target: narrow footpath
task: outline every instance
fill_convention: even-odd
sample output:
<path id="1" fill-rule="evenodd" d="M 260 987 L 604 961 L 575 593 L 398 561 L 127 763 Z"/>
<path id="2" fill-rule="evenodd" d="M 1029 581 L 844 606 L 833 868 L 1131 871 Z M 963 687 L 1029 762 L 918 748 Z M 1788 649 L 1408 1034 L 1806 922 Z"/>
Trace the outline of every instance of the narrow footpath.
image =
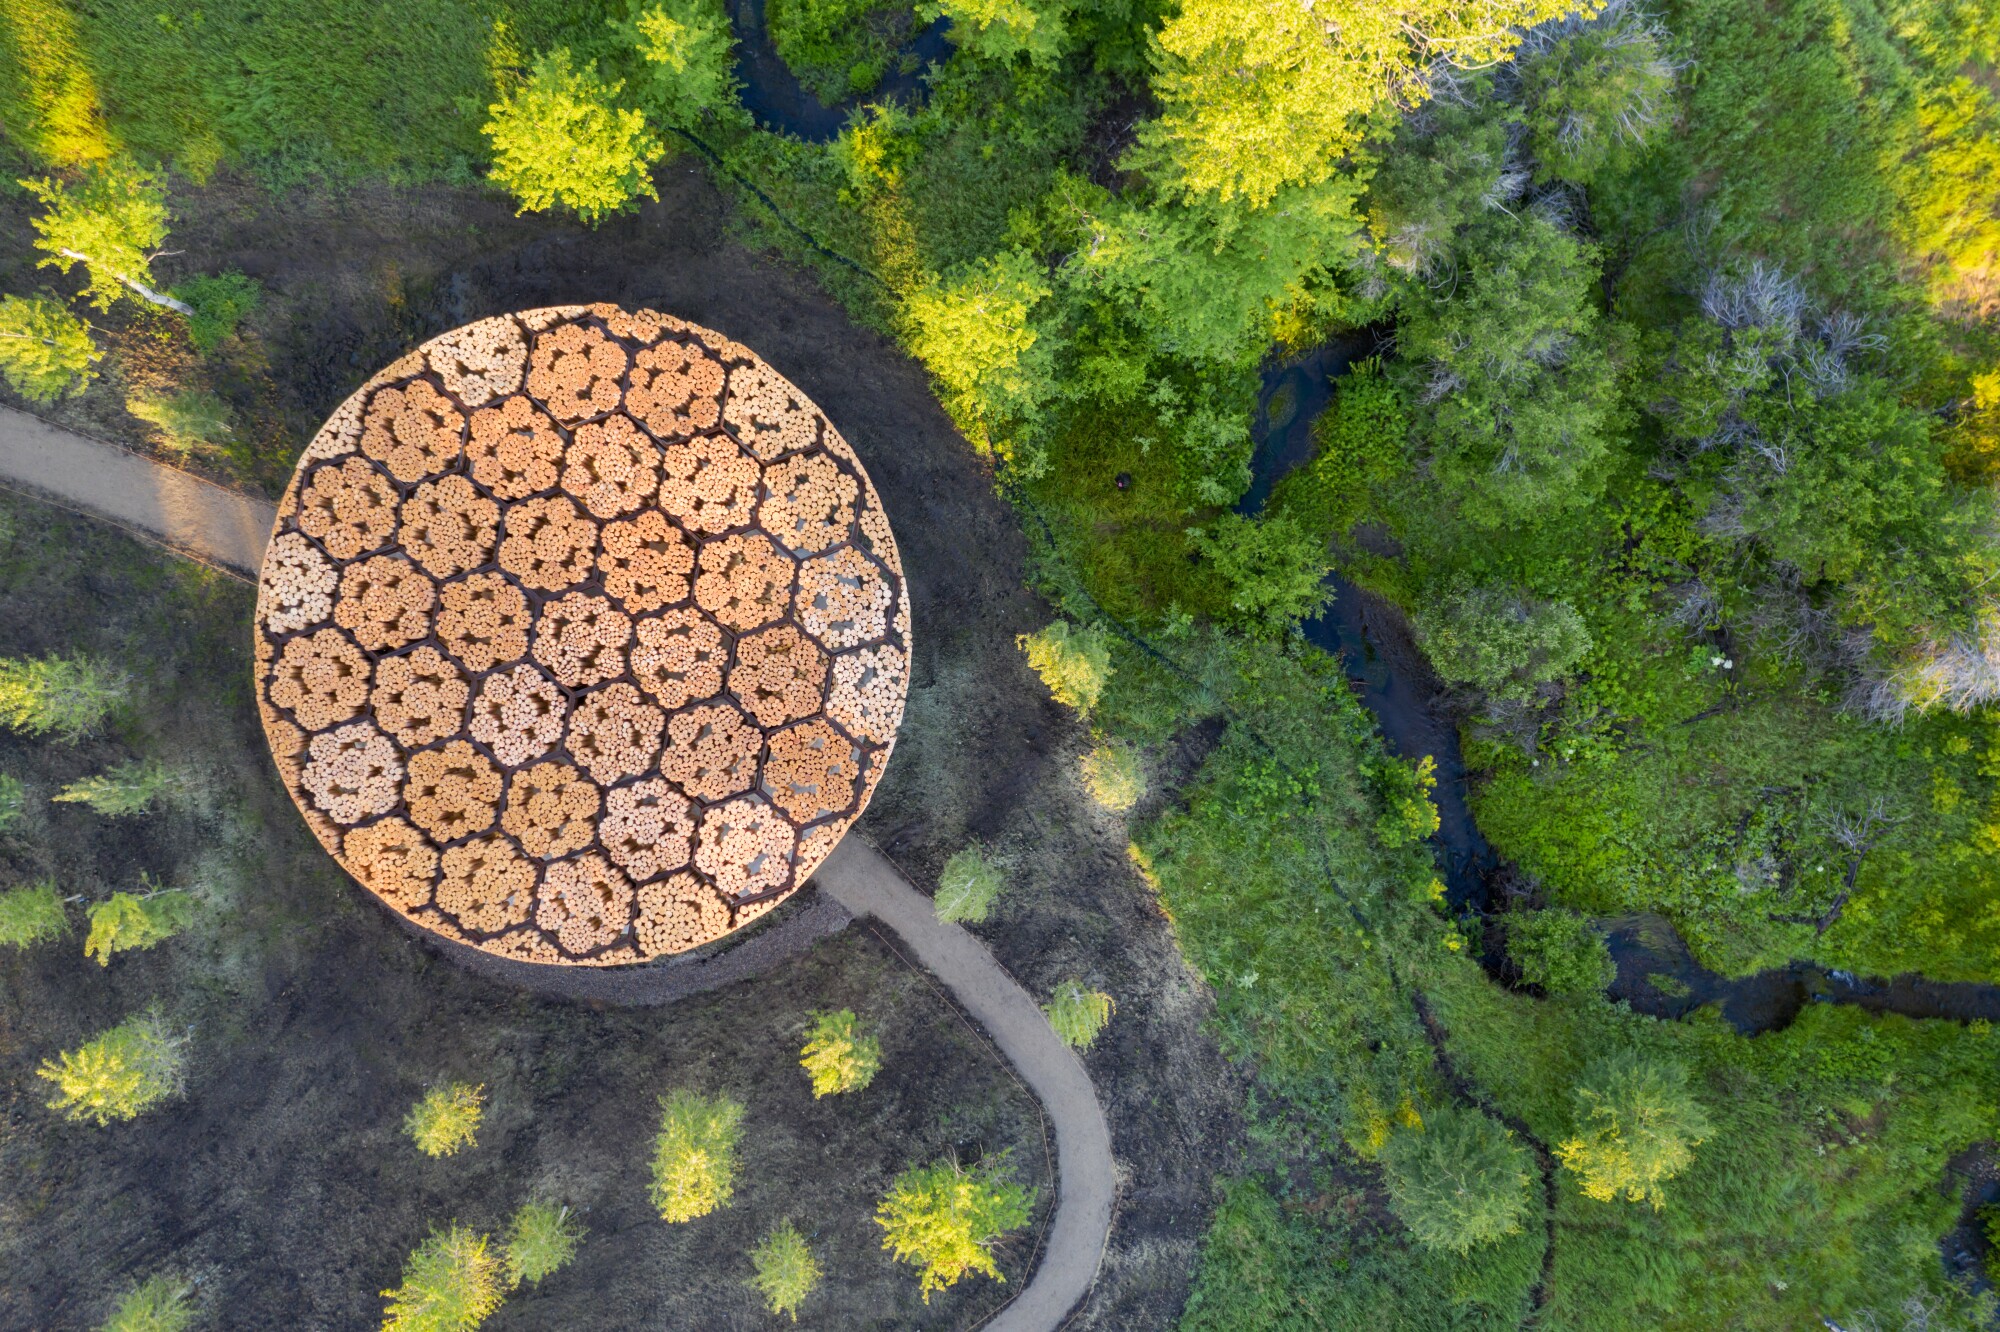
<path id="1" fill-rule="evenodd" d="M 850 832 L 814 875 L 820 890 L 855 917 L 872 917 L 892 929 L 920 964 L 932 972 L 1007 1058 L 1040 1101 L 1055 1132 L 1059 1202 L 1040 1259 L 1028 1284 L 982 1326 L 987 1332 L 1056 1332 L 1093 1285 L 1108 1240 L 1116 1185 L 1109 1129 L 1081 1060 L 1058 1039 L 1035 1001 L 967 930 L 937 921 L 932 905 L 881 852 Z M 106 520 L 188 557 L 254 580 L 275 518 L 274 504 L 242 495 L 110 444 L 69 432 L 28 414 L 0 406 L 0 485 Z"/>

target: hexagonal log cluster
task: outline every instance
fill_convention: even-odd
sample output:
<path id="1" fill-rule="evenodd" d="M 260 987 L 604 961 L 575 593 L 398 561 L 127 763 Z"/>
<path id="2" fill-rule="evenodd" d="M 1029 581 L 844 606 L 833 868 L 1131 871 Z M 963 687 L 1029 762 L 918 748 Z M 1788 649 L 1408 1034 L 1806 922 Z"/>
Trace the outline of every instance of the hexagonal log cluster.
<path id="1" fill-rule="evenodd" d="M 400 359 L 344 403 L 308 447 L 284 500 L 266 559 L 257 612 L 257 693 L 274 759 L 315 835 L 355 878 L 423 927 L 507 957 L 546 963 L 617 965 L 699 947 L 764 913 L 803 883 L 865 806 L 892 748 L 909 680 L 909 610 L 898 555 L 877 495 L 851 449 L 807 398 L 740 344 L 659 313 L 592 305 L 531 311 L 458 328 Z"/>

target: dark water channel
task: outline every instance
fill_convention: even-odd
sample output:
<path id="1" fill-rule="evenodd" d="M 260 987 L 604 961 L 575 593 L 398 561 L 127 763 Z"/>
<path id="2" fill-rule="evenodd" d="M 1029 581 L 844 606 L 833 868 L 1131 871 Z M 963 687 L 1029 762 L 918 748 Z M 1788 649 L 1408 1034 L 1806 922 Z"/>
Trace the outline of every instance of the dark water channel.
<path id="1" fill-rule="evenodd" d="M 1333 573 L 1326 582 L 1336 595 L 1326 611 L 1303 625 L 1307 639 L 1340 660 L 1357 697 L 1374 715 L 1391 751 L 1405 758 L 1433 757 L 1440 826 L 1432 841 L 1451 908 L 1461 916 L 1490 917 L 1501 860 L 1477 828 L 1467 800 L 1467 778 L 1454 720 L 1438 708 L 1440 688 L 1397 609 Z M 1840 1003 L 1918 1018 L 2000 1021 L 2000 985 L 1929 981 L 1916 974 L 1873 980 L 1807 963 L 1795 963 L 1732 979 L 1703 968 L 1666 919 L 1648 914 L 1600 921 L 1618 971 L 1609 995 L 1644 1013 L 1675 1019 L 1712 1003 L 1738 1032 L 1751 1035 L 1788 1026 L 1808 1002 Z M 1378 334 L 1365 330 L 1265 370 L 1254 429 L 1253 482 L 1237 510 L 1250 515 L 1262 510 L 1279 478 L 1311 458 L 1311 422 L 1332 400 L 1334 379 L 1377 348 Z M 1505 961 L 1496 943 L 1489 943 L 1483 961 L 1499 975 Z"/>
<path id="2" fill-rule="evenodd" d="M 953 48 L 945 36 L 950 20 L 941 17 L 906 43 L 875 90 L 828 107 L 803 85 L 776 51 L 766 25 L 766 0 L 729 0 L 727 8 L 737 36 L 736 74 L 742 85 L 741 101 L 761 126 L 817 144 L 836 139 L 854 107 L 863 103 L 895 100 L 920 102 L 929 66 L 945 62 Z"/>

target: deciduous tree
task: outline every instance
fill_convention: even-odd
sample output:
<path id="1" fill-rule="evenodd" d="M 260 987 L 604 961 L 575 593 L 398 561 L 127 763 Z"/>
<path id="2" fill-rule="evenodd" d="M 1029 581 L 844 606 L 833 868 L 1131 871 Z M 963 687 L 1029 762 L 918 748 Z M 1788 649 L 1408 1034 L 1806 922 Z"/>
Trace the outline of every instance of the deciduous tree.
<path id="1" fill-rule="evenodd" d="M 1656 1210 L 1665 1205 L 1664 1183 L 1681 1173 L 1693 1161 L 1693 1150 L 1713 1132 L 1710 1119 L 1688 1088 L 1686 1070 L 1682 1065 L 1627 1049 L 1599 1059 L 1587 1068 L 1573 1095 L 1573 1133 L 1556 1147 L 1556 1154 L 1565 1167 L 1577 1175 L 1582 1193 L 1598 1201 L 1646 1201 Z"/>
<path id="2" fill-rule="evenodd" d="M 876 1218 L 886 1233 L 883 1246 L 899 1260 L 920 1267 L 924 1302 L 936 1290 L 947 1288 L 972 1271 L 1005 1283 L 990 1250 L 1002 1235 L 1027 1223 L 1035 1193 L 1002 1175 L 1000 1165 L 984 1163 L 967 1170 L 948 1160 L 911 1168 L 898 1177 L 878 1206 Z"/>
<path id="3" fill-rule="evenodd" d="M 637 199 L 658 197 L 648 168 L 665 153 L 661 141 L 647 130 L 643 114 L 614 104 L 624 84 L 599 78 L 594 62 L 578 67 L 567 47 L 537 57 L 527 77 L 488 108 L 490 119 L 483 128 L 493 152 L 492 178 L 518 198 L 521 212 L 565 208 L 590 224 L 635 206 Z"/>

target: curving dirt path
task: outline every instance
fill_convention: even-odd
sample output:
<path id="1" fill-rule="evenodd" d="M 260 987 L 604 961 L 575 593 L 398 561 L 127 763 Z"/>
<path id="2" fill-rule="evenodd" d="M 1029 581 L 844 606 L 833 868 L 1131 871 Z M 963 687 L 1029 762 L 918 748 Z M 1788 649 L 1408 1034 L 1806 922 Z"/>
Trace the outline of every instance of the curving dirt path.
<path id="1" fill-rule="evenodd" d="M 889 925 L 983 1028 L 1032 1089 L 1056 1128 L 1059 1202 L 1041 1260 L 1028 1286 L 984 1326 L 991 1332 L 1042 1332 L 1059 1327 L 1094 1282 L 1108 1239 L 1116 1187 L 1109 1128 L 1088 1075 L 1077 1056 L 1060 1042 L 1033 998 L 1001 967 L 984 945 L 960 926 L 938 922 L 930 900 L 917 891 L 881 852 L 850 831 L 814 876 L 821 889 L 856 916 L 872 916 Z"/>
<path id="2" fill-rule="evenodd" d="M 1039 1099 L 1056 1131 L 1059 1200 L 1042 1256 L 1028 1284 L 982 1326 L 989 1332 L 1055 1332 L 1095 1282 L 1107 1245 L 1117 1188 L 1109 1128 L 1094 1088 L 1079 1058 L 1059 1041 L 1033 998 L 1000 966 L 986 946 L 959 926 L 938 922 L 931 904 L 880 851 L 851 833 L 822 864 L 813 882 L 845 912 L 886 923 L 979 1024 Z M 199 561 L 254 580 L 275 516 L 275 505 L 225 489 L 113 445 L 61 429 L 27 413 L 0 407 L 0 484 L 103 519 Z M 774 950 L 772 961 L 796 950 Z M 821 927 L 840 928 L 829 918 Z"/>
<path id="3" fill-rule="evenodd" d="M 275 519 L 275 504 L 237 493 L 116 446 L 64 430 L 27 413 L 0 406 L 0 483 L 102 518 L 177 552 L 255 580 Z"/>

